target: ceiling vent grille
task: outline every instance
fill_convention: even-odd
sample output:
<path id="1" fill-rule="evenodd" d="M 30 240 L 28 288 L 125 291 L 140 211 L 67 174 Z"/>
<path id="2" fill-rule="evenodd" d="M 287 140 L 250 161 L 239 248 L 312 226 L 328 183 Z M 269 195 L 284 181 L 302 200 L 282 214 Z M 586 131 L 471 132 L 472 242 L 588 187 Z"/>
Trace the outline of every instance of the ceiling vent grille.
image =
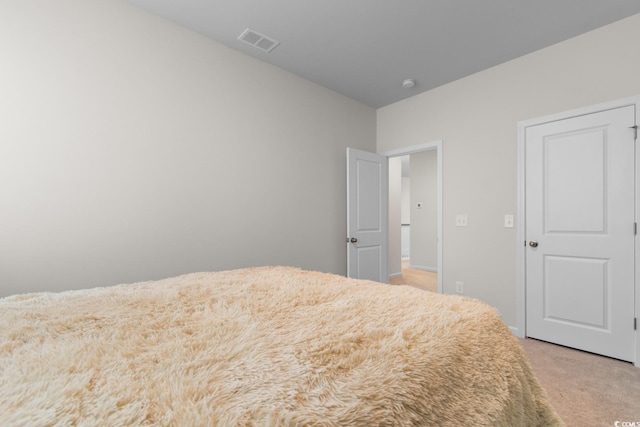
<path id="1" fill-rule="evenodd" d="M 257 48 L 263 51 L 268 53 L 272 51 L 280 43 L 264 35 L 252 30 L 248 28 L 238 37 L 238 41 L 239 40 Z"/>

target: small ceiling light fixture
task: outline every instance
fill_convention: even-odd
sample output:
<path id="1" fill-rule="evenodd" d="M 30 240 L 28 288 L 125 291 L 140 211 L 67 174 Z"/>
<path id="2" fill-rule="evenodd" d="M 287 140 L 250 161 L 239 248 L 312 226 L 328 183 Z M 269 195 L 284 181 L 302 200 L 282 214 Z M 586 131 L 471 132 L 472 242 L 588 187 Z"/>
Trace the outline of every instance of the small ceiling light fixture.
<path id="1" fill-rule="evenodd" d="M 408 89 L 409 89 L 413 88 L 416 84 L 416 80 L 412 78 L 410 78 L 403 80 L 402 83 L 403 88 Z"/>

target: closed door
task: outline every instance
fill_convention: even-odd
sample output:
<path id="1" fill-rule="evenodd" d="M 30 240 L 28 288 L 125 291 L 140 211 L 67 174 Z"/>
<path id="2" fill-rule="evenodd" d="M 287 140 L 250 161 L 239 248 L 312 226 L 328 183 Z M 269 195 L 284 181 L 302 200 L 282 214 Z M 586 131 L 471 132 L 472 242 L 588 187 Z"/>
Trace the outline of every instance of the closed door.
<path id="1" fill-rule="evenodd" d="M 347 277 L 370 280 L 387 283 L 388 279 L 387 268 L 387 235 L 388 195 L 388 161 L 387 157 L 359 150 L 347 148 Z"/>
<path id="2" fill-rule="evenodd" d="M 526 333 L 531 337 L 628 361 L 635 360 L 634 321 L 634 273 L 635 214 L 634 210 L 635 176 L 635 106 L 628 106 L 528 127 L 525 134 L 526 248 Z"/>

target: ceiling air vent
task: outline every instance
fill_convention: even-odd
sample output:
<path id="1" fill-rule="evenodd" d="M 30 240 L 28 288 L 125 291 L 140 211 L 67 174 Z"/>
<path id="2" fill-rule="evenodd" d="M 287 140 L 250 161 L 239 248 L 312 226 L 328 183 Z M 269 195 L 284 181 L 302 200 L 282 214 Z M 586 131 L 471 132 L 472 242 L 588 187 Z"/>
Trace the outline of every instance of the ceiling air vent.
<path id="1" fill-rule="evenodd" d="M 272 51 L 280 43 L 264 35 L 247 28 L 238 38 L 238 40 L 242 41 L 263 51 L 268 53 Z"/>

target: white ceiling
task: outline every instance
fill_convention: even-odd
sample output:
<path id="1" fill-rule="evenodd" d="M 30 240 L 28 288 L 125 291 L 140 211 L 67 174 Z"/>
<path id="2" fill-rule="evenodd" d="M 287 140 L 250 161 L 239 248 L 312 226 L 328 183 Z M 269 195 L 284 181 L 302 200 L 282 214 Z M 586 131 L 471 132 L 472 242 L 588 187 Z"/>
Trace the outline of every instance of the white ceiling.
<path id="1" fill-rule="evenodd" d="M 126 0 L 131 3 L 205 35 L 230 47 L 267 62 L 376 108 L 395 102 L 640 12 L 640 0 Z M 265 53 L 236 39 L 248 27 L 281 43 L 270 53 Z M 411 89 L 403 89 L 401 82 L 407 78 L 417 79 L 417 85 Z"/>

